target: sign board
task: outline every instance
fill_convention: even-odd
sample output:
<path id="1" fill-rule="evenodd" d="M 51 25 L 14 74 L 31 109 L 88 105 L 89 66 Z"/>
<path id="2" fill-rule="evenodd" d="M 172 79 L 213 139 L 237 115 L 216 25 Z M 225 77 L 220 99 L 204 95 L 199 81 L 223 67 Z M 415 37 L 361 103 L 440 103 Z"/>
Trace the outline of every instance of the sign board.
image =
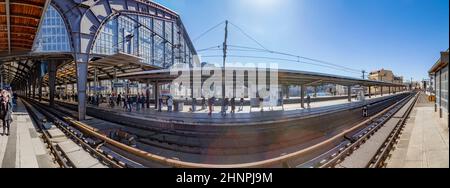
<path id="1" fill-rule="evenodd" d="M 88 88 L 90 88 L 90 90 L 99 91 L 107 90 L 108 88 L 104 86 L 99 86 L 97 87 L 93 86 Z"/>
<path id="2" fill-rule="evenodd" d="M 139 84 L 137 83 L 129 83 L 128 86 L 132 88 L 138 88 L 139 86 Z"/>
<path id="3" fill-rule="evenodd" d="M 125 87 L 125 84 L 123 83 L 113 83 L 112 87 L 113 86 L 115 88 L 120 88 Z"/>

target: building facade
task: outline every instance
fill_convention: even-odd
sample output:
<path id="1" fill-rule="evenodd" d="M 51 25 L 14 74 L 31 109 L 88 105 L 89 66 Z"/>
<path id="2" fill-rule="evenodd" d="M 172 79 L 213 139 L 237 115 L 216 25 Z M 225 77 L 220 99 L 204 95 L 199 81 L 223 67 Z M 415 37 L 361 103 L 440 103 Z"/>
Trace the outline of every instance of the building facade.
<path id="1" fill-rule="evenodd" d="M 432 82 L 434 85 L 434 90 L 432 93 L 436 96 L 435 107 L 435 111 L 439 114 L 441 118 L 444 118 L 448 120 L 449 116 L 449 103 L 448 105 L 449 97 L 448 93 L 449 81 L 448 83 L 449 77 L 449 50 L 446 51 L 442 52 L 441 51 L 441 56 L 434 66 L 429 70 L 430 77 L 433 81 Z"/>
<path id="2" fill-rule="evenodd" d="M 374 71 L 370 72 L 368 78 L 370 79 L 368 80 L 380 81 L 398 84 L 403 84 L 403 77 L 394 75 L 394 73 L 390 70 L 381 69 L 381 70 Z M 372 87 L 370 91 L 374 94 L 388 93 L 390 89 L 389 87 Z M 395 93 L 395 88 L 390 88 L 393 90 L 390 92 L 394 91 Z"/>

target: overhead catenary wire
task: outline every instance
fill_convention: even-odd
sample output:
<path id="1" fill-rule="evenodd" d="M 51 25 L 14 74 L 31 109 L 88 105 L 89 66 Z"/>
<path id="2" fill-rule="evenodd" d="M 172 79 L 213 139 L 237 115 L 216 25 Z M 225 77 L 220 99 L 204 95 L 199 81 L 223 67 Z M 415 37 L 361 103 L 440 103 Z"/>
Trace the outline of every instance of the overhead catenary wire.
<path id="1" fill-rule="evenodd" d="M 292 59 L 271 57 L 253 56 L 233 55 L 231 54 L 226 56 L 232 57 L 251 58 L 278 60 L 283 61 L 296 62 L 318 66 L 324 67 L 356 74 L 360 74 L 362 70 L 359 70 L 347 67 L 326 61 L 321 60 L 292 54 L 288 53 L 270 50 L 263 45 L 257 40 L 250 35 L 245 32 L 242 28 L 231 22 L 228 23 L 238 30 L 242 34 L 249 39 L 259 46 L 259 48 L 251 47 L 236 45 L 227 45 L 227 51 L 246 52 L 268 53 L 273 54 L 296 58 L 296 60 Z M 197 51 L 201 52 L 210 51 L 219 51 L 223 50 L 221 45 L 217 45 L 212 47 L 203 49 Z M 200 36 L 193 40 L 196 41 L 218 27 L 225 23 L 225 21 L 216 25 L 200 35 Z M 216 57 L 216 56 L 212 55 L 201 56 L 204 57 Z M 301 59 L 307 60 L 312 62 L 301 61 Z M 223 57 L 218 55 L 217 56 L 218 57 Z"/>
<path id="2" fill-rule="evenodd" d="M 262 45 L 261 43 L 252 37 L 248 34 L 241 28 L 235 24 L 231 22 L 230 21 L 230 25 L 234 26 L 236 28 L 243 34 L 248 38 L 254 42 L 258 45 L 264 50 L 265 50 L 270 53 L 276 54 L 289 56 L 308 60 L 313 61 L 320 63 L 326 64 L 332 66 L 340 67 L 340 68 L 349 70 L 350 71 L 355 71 L 360 72 L 360 70 L 358 70 L 350 68 L 332 63 L 324 61 L 306 57 L 295 55 L 287 53 L 270 50 Z"/>
<path id="3" fill-rule="evenodd" d="M 214 50 L 222 50 L 220 45 L 216 46 L 214 46 L 202 49 L 196 51 L 199 52 L 207 51 Z"/>
<path id="4" fill-rule="evenodd" d="M 231 25 L 238 29 L 238 31 L 239 31 L 251 40 L 257 44 L 262 48 L 268 51 L 270 51 L 259 42 L 248 34 L 242 29 L 238 26 L 234 24 L 231 22 L 229 22 L 230 24 Z"/>
<path id="5" fill-rule="evenodd" d="M 269 50 L 270 51 L 266 51 L 269 53 L 283 55 L 293 57 L 300 59 L 304 59 L 315 62 L 330 65 L 328 66 L 333 66 L 338 67 L 342 69 L 345 69 L 349 71 L 356 72 L 362 72 L 359 70 L 350 68 L 340 65 L 339 65 L 325 61 L 320 60 L 312 58 L 305 57 L 282 52 L 273 51 Z M 264 49 L 262 49 L 250 47 L 235 45 L 228 45 L 230 46 L 238 48 L 250 49 L 255 50 L 264 51 Z"/>
<path id="6" fill-rule="evenodd" d="M 203 37 L 210 32 L 217 28 L 225 23 L 225 21 L 223 21 L 218 24 L 212 27 L 203 33 L 201 34 L 197 37 L 193 39 L 193 42 L 195 42 L 202 38 Z"/>
<path id="7" fill-rule="evenodd" d="M 360 74 L 360 72 L 356 72 L 350 71 L 344 69 L 340 69 L 332 66 L 327 65 L 323 65 L 315 63 L 298 60 L 283 58 L 268 57 L 260 56 L 256 56 L 238 55 L 228 55 L 228 57 L 241 58 L 245 58 L 260 59 L 275 60 L 280 61 L 293 62 L 300 63 L 327 68 L 338 70 L 354 74 Z M 201 57 L 203 57 L 210 58 L 221 57 L 223 56 L 217 55 L 205 55 Z"/>

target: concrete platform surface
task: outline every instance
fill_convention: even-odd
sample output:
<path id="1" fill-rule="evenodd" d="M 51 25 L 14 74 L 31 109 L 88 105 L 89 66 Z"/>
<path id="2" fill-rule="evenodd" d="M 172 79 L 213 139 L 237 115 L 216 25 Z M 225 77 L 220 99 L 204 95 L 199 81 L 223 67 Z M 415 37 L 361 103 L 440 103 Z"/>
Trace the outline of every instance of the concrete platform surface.
<path id="1" fill-rule="evenodd" d="M 448 124 L 439 118 L 439 114 L 434 112 L 434 108 L 433 104 L 428 102 L 425 100 L 420 100 L 413 110 L 410 117 L 394 150 L 391 154 L 390 158 L 387 162 L 387 168 L 449 168 L 449 139 Z"/>
<path id="2" fill-rule="evenodd" d="M 54 162 L 45 145 L 41 138 L 39 137 L 40 133 L 37 132 L 34 124 L 31 119 L 22 102 L 18 99 L 18 103 L 13 112 L 13 121 L 10 128 L 10 136 L 2 135 L 4 129 L 0 128 L 0 168 L 56 168 L 57 166 Z"/>

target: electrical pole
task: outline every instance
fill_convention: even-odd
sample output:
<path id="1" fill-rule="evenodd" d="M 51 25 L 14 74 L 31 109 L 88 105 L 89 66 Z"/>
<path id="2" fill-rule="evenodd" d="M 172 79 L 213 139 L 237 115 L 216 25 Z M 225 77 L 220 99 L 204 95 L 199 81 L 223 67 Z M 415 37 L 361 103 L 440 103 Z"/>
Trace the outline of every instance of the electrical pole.
<path id="1" fill-rule="evenodd" d="M 362 70 L 362 79 L 364 80 L 365 79 L 365 75 L 366 71 L 364 70 Z"/>
<path id="2" fill-rule="evenodd" d="M 225 69 L 226 65 L 227 49 L 228 31 L 228 20 L 226 20 L 225 23 L 225 34 L 223 46 L 223 59 L 222 76 L 222 112 L 225 112 Z"/>

